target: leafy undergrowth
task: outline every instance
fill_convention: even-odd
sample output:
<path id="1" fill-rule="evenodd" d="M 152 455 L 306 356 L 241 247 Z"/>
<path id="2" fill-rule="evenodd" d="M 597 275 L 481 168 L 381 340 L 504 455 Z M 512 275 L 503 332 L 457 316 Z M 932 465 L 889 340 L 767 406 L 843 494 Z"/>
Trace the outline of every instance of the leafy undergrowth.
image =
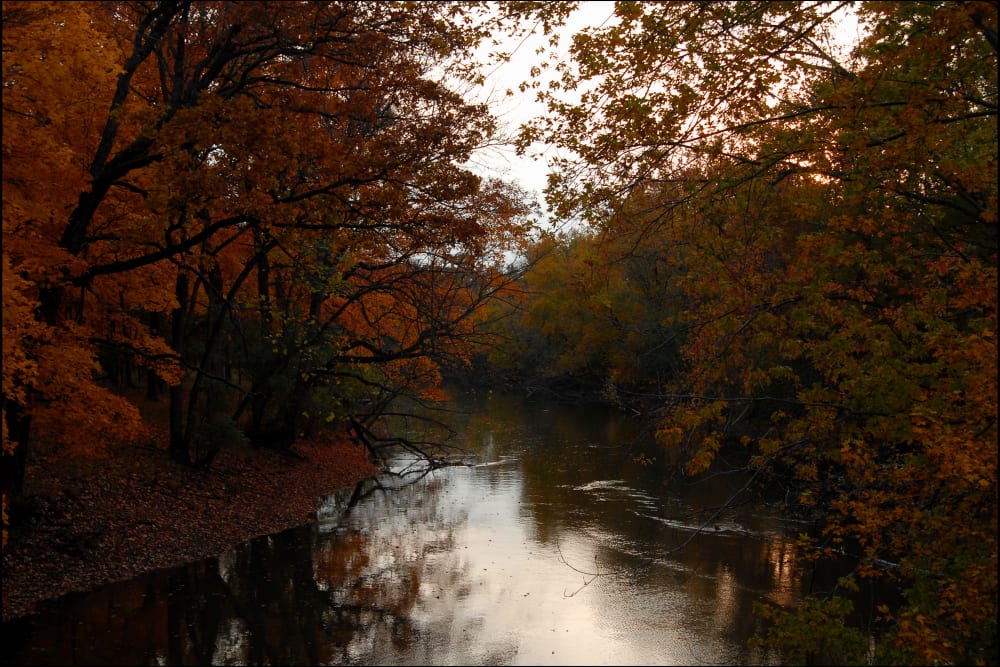
<path id="1" fill-rule="evenodd" d="M 26 520 L 12 531 L 3 559 L 3 622 L 31 613 L 38 602 L 71 592 L 92 590 L 106 583 L 129 579 L 141 573 L 216 555 L 246 540 L 309 522 L 313 518 L 318 497 L 350 487 L 378 472 L 361 447 L 349 443 L 305 442 L 295 445 L 296 456 L 246 448 L 222 449 L 208 470 L 190 470 L 170 461 L 164 448 L 147 443 L 127 446 L 102 459 L 85 459 L 38 455 L 28 463 L 26 491 L 32 504 Z"/>

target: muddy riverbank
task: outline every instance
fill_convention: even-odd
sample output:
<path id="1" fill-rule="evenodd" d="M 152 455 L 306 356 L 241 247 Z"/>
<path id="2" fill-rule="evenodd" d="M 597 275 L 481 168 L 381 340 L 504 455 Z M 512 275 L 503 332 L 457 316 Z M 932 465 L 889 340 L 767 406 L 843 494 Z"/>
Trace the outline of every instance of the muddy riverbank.
<path id="1" fill-rule="evenodd" d="M 309 522 L 313 517 L 318 497 L 350 487 L 378 472 L 361 448 L 349 443 L 302 443 L 295 446 L 296 457 L 247 448 L 223 449 L 208 470 L 190 470 L 170 461 L 163 446 L 150 442 L 123 447 L 104 459 L 70 459 L 40 454 L 28 462 L 26 489 L 31 498 L 29 518 L 13 529 L 3 556 L 3 622 L 31 613 L 40 601 L 134 577 L 141 573 L 213 556 L 249 539 Z"/>

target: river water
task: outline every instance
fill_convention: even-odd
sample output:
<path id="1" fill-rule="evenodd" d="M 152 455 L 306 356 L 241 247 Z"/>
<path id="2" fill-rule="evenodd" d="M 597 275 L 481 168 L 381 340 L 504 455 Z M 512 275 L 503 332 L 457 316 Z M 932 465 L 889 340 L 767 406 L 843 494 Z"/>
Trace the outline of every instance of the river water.
<path id="1" fill-rule="evenodd" d="M 779 656 L 746 645 L 759 624 L 751 610 L 755 600 L 789 604 L 803 595 L 806 579 L 794 563 L 796 526 L 784 523 L 765 503 L 745 503 L 715 515 L 713 511 L 747 483 L 746 475 L 718 473 L 699 483 L 671 478 L 640 422 L 602 408 L 537 404 L 510 397 L 486 396 L 463 403 L 456 442 L 474 465 L 446 467 L 433 472 L 371 481 L 352 492 L 324 498 L 315 523 L 249 542 L 216 558 L 162 571 L 49 603 L 37 614 L 4 628 L 4 661 L 13 664 L 534 664 L 776 664 Z"/>

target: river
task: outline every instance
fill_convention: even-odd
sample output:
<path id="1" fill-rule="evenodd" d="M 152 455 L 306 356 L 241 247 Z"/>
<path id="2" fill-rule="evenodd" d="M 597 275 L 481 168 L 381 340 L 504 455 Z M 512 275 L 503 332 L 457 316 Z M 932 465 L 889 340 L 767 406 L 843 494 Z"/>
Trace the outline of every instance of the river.
<path id="1" fill-rule="evenodd" d="M 698 483 L 671 477 L 639 421 L 604 408 L 541 404 L 510 397 L 486 396 L 465 401 L 456 416 L 457 440 L 472 465 L 446 467 L 426 474 L 376 479 L 353 491 L 324 499 L 313 524 L 254 540 L 216 558 L 166 570 L 45 604 L 40 612 L 6 629 L 5 662 L 12 664 L 454 664 L 477 665 L 508 664 L 777 664 L 778 655 L 746 645 L 759 623 L 752 612 L 754 600 L 790 604 L 803 594 L 808 583 L 794 562 L 796 525 L 784 522 L 766 503 L 744 503 L 713 516 L 719 507 L 748 481 L 745 474 L 719 472 Z"/>

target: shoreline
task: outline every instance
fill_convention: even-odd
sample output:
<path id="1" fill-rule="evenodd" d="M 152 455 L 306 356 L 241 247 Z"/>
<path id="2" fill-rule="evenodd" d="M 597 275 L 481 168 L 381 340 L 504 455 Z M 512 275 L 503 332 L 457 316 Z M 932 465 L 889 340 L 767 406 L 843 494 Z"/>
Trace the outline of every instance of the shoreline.
<path id="1" fill-rule="evenodd" d="M 2 622 L 33 614 L 41 602 L 127 580 L 148 572 L 216 556 L 253 538 L 309 523 L 314 520 L 318 498 L 348 489 L 380 472 L 369 460 L 363 447 L 349 442 L 306 442 L 295 444 L 294 457 L 267 450 L 244 447 L 223 449 L 207 470 L 193 470 L 170 461 L 165 448 L 145 442 L 120 447 L 104 459 L 68 458 L 40 453 L 28 458 L 25 491 L 33 508 L 29 519 L 12 529 L 3 556 Z"/>

